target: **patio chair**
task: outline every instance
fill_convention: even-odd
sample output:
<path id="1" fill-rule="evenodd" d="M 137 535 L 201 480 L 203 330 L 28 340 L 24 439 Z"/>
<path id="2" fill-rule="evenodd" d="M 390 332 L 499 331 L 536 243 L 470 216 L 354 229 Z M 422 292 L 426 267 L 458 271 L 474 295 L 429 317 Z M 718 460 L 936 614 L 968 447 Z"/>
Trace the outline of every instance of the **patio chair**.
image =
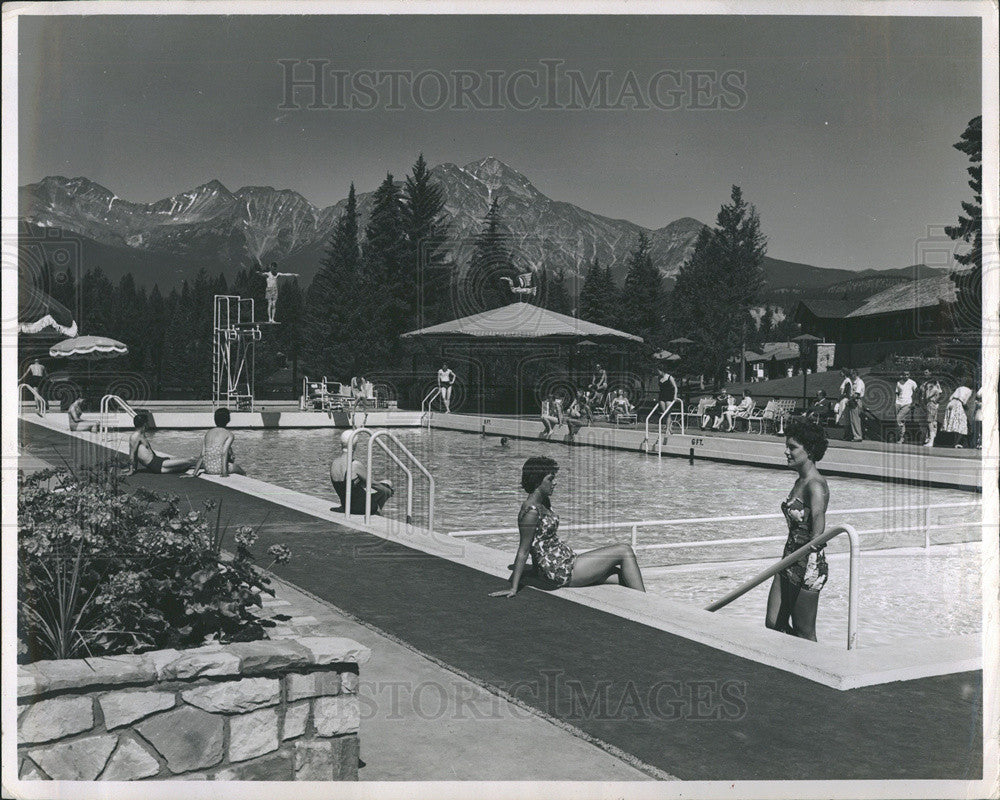
<path id="1" fill-rule="evenodd" d="M 778 401 L 770 400 L 764 409 L 754 408 L 747 418 L 747 428 L 748 432 L 753 432 L 753 427 L 755 423 L 758 427 L 757 434 L 763 434 L 766 423 L 774 421 L 777 413 Z"/>

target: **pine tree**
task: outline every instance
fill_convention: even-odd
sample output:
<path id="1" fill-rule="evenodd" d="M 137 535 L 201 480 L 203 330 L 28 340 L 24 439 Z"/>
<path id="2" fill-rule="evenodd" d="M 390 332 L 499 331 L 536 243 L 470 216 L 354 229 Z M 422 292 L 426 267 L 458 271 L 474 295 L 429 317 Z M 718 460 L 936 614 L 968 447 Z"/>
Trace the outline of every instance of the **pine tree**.
<path id="1" fill-rule="evenodd" d="M 421 152 L 403 186 L 403 218 L 410 251 L 409 255 L 418 292 L 417 325 L 421 327 L 438 323 L 450 317 L 448 299 L 451 270 L 445 262 L 449 231 L 449 225 L 444 214 L 445 198 L 443 188 L 433 180 Z"/>
<path id="2" fill-rule="evenodd" d="M 953 240 L 971 243 L 971 248 L 965 253 L 956 255 L 955 260 L 960 264 L 973 267 L 968 272 L 956 273 L 953 277 L 959 290 L 957 322 L 960 327 L 975 331 L 981 329 L 982 299 L 982 116 L 977 116 L 969 122 L 959 141 L 952 146 L 967 155 L 971 165 L 967 169 L 970 179 L 967 183 L 974 193 L 972 202 L 964 201 L 960 204 L 965 214 L 959 214 L 958 226 L 947 226 L 944 231 Z"/>
<path id="3" fill-rule="evenodd" d="M 733 186 L 730 203 L 721 207 L 714 230 L 702 229 L 692 252 L 678 274 L 671 298 L 671 311 L 674 316 L 674 328 L 695 341 L 689 355 L 691 367 L 708 375 L 717 383 L 723 380 L 728 360 L 738 354 L 752 323 L 749 311 L 763 283 L 763 260 L 766 250 L 766 241 L 761 232 L 759 218 L 754 207 L 744 201 L 739 187 Z"/>
<path id="4" fill-rule="evenodd" d="M 553 271 L 550 276 L 549 270 L 541 270 L 548 280 L 544 296 L 546 308 L 569 316 L 573 310 L 567 283 L 565 268 L 561 266 Z"/>
<path id="5" fill-rule="evenodd" d="M 417 326 L 417 288 L 406 235 L 401 195 L 390 173 L 374 194 L 372 211 L 366 228 L 362 252 L 359 304 L 366 312 L 369 322 L 358 333 L 357 345 L 363 372 L 369 372 L 387 366 L 397 358 L 401 350 L 399 335 Z"/>
<path id="6" fill-rule="evenodd" d="M 579 297 L 579 317 L 588 321 L 607 326 L 615 326 L 618 322 L 618 289 L 612 276 L 610 267 L 602 269 L 597 258 L 587 271 Z"/>
<path id="7" fill-rule="evenodd" d="M 297 278 L 280 286 L 277 302 L 276 317 L 282 321 L 277 332 L 277 346 L 290 364 L 292 372 L 292 389 L 298 386 L 298 365 L 301 349 L 304 300 Z"/>
<path id="8" fill-rule="evenodd" d="M 642 337 L 649 348 L 661 346 L 665 329 L 664 318 L 666 306 L 666 296 L 660 271 L 653 263 L 650 252 L 650 243 L 646 233 L 640 232 L 636 247 L 629 255 L 625 279 L 620 295 L 617 328 Z"/>
<path id="9" fill-rule="evenodd" d="M 494 198 L 486 215 L 475 241 L 472 257 L 466 269 L 456 277 L 455 293 L 458 307 L 463 315 L 470 314 L 504 306 L 513 302 L 513 297 L 502 277 L 514 279 L 518 273 L 514 267 L 511 249 L 511 235 L 500 215 L 498 199 Z"/>

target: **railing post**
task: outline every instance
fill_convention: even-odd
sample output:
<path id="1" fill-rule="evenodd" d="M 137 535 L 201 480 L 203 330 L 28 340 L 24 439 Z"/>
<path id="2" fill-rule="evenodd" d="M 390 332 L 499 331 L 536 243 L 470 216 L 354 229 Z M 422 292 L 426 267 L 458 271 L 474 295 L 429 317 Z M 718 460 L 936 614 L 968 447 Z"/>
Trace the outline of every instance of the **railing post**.
<path id="1" fill-rule="evenodd" d="M 860 548 L 857 534 L 851 525 L 843 525 L 843 530 L 848 536 L 850 548 L 849 577 L 849 594 L 847 640 L 847 649 L 851 650 L 857 648 L 858 638 L 858 614 L 860 579 L 859 573 L 860 569 Z"/>
<path id="2" fill-rule="evenodd" d="M 631 530 L 631 545 L 634 550 L 637 545 L 637 537 L 638 525 L 633 524 Z"/>
<path id="3" fill-rule="evenodd" d="M 924 546 L 925 550 L 929 550 L 930 544 L 931 510 L 930 507 L 926 507 L 924 510 Z"/>

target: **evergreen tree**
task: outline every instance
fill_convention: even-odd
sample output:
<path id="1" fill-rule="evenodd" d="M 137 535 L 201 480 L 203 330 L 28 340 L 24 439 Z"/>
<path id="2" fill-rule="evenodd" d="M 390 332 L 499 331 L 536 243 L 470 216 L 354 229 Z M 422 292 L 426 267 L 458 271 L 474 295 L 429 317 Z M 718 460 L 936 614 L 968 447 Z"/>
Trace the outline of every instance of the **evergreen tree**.
<path id="1" fill-rule="evenodd" d="M 450 267 L 445 263 L 449 231 L 449 225 L 444 214 L 445 200 L 443 188 L 433 180 L 421 152 L 403 186 L 403 215 L 414 278 L 418 288 L 417 326 L 422 327 L 444 321 L 451 317 L 448 301 Z"/>
<path id="2" fill-rule="evenodd" d="M 277 331 L 277 346 L 284 355 L 292 370 L 292 380 L 291 387 L 294 391 L 298 386 L 298 366 L 301 349 L 304 300 L 297 278 L 280 286 L 275 316 L 282 322 Z"/>
<path id="3" fill-rule="evenodd" d="M 362 254 L 359 304 L 365 311 L 369 321 L 360 331 L 356 331 L 358 353 L 363 371 L 368 372 L 389 365 L 400 352 L 399 335 L 417 326 L 417 289 L 406 232 L 400 192 L 390 173 L 374 193 L 372 210 L 365 232 Z"/>
<path id="4" fill-rule="evenodd" d="M 113 312 L 112 303 L 114 292 L 114 286 L 100 268 L 85 272 L 83 277 L 81 289 L 81 314 L 80 327 L 81 335 L 93 335 L 112 336 Z"/>
<path id="5" fill-rule="evenodd" d="M 562 314 L 571 315 L 573 311 L 566 274 L 564 267 L 560 266 L 550 275 L 548 270 L 541 270 L 546 277 L 545 307 Z"/>
<path id="6" fill-rule="evenodd" d="M 971 243 L 971 248 L 965 253 L 954 256 L 959 264 L 970 266 L 970 270 L 953 276 L 959 290 L 957 324 L 964 329 L 979 330 L 981 326 L 982 302 L 982 116 L 977 116 L 969 122 L 959 141 L 952 146 L 967 155 L 971 165 L 967 169 L 970 179 L 968 183 L 973 192 L 972 203 L 964 200 L 961 204 L 964 214 L 959 214 L 958 226 L 947 226 L 944 231 L 953 240 Z"/>
<path id="7" fill-rule="evenodd" d="M 763 283 L 763 260 L 766 250 L 766 241 L 761 232 L 759 218 L 754 207 L 744 202 L 740 188 L 733 186 L 730 203 L 721 207 L 714 230 L 703 229 L 698 236 L 694 249 L 679 272 L 671 297 L 671 307 L 675 328 L 696 342 L 690 349 L 691 367 L 710 376 L 717 383 L 723 381 L 728 360 L 739 353 L 752 324 L 749 311 Z"/>
<path id="8" fill-rule="evenodd" d="M 511 249 L 512 237 L 501 217 L 498 205 L 498 198 L 494 198 L 486 215 L 475 241 L 472 257 L 466 269 L 456 277 L 455 290 L 460 311 L 464 315 L 501 307 L 512 303 L 514 299 L 502 277 L 516 279 L 517 272 L 514 267 Z"/>
<path id="9" fill-rule="evenodd" d="M 652 262 L 649 239 L 644 232 L 640 232 L 636 247 L 629 255 L 624 283 L 620 294 L 617 325 L 621 330 L 641 336 L 648 347 L 653 348 L 661 346 L 665 331 L 666 296 L 660 271 Z"/>
<path id="10" fill-rule="evenodd" d="M 167 313 L 166 302 L 161 293 L 158 284 L 155 284 L 149 296 L 147 327 L 149 343 L 143 367 L 144 371 L 149 377 L 153 386 L 154 390 L 158 391 L 161 385 L 164 339 L 167 321 Z"/>
<path id="11" fill-rule="evenodd" d="M 610 267 L 602 269 L 596 257 L 593 263 L 586 273 L 579 297 L 579 317 L 588 321 L 607 326 L 615 326 L 618 321 L 618 290 L 611 273 Z"/>

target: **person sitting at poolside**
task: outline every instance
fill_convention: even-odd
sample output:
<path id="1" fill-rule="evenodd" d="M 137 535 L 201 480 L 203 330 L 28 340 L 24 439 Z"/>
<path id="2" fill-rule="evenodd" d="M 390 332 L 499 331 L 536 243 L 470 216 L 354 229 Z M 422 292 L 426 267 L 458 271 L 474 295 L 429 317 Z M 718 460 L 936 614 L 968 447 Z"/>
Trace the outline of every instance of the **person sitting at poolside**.
<path id="1" fill-rule="evenodd" d="M 169 458 L 157 455 L 153 449 L 148 439 L 151 422 L 148 412 L 144 411 L 138 411 L 133 419 L 134 431 L 131 435 L 129 441 L 130 448 L 129 457 L 130 468 L 126 474 L 131 475 L 138 471 L 140 466 L 147 472 L 154 474 L 184 472 L 194 466 L 196 459 L 186 458 Z"/>
<path id="2" fill-rule="evenodd" d="M 81 397 L 74 400 L 68 409 L 69 425 L 70 430 L 77 431 L 93 431 L 97 429 L 99 423 L 94 420 L 83 420 L 82 410 L 85 403 L 84 399 Z"/>
<path id="3" fill-rule="evenodd" d="M 543 430 L 539 437 L 543 439 L 549 438 L 554 432 L 557 427 L 563 423 L 563 417 L 561 403 L 554 395 L 551 391 L 542 402 L 541 413 L 541 421 L 543 425 Z"/>
<path id="4" fill-rule="evenodd" d="M 216 427 L 206 432 L 204 439 L 202 452 L 194 468 L 195 477 L 203 471 L 207 474 L 223 477 L 233 474 L 245 475 L 244 470 L 236 463 L 232 447 L 234 440 L 234 434 L 226 428 L 231 419 L 231 414 L 228 408 L 217 408 L 214 413 L 214 421 Z"/>
<path id="5" fill-rule="evenodd" d="M 509 589 L 489 593 L 493 597 L 515 597 L 530 554 L 539 573 L 556 588 L 588 586 L 603 583 L 611 576 L 616 576 L 621 585 L 644 592 L 644 584 L 634 551 L 628 544 L 612 545 L 577 554 L 559 539 L 557 533 L 559 518 L 551 509 L 551 497 L 555 489 L 558 464 L 551 458 L 537 456 L 528 459 L 522 467 L 521 486 L 529 495 L 522 505 L 518 517 L 520 540 Z"/>
<path id="6" fill-rule="evenodd" d="M 581 428 L 589 425 L 592 418 L 591 411 L 585 400 L 578 395 L 571 403 L 567 411 L 566 422 L 569 431 L 567 438 L 569 441 L 573 440 Z"/>
<path id="7" fill-rule="evenodd" d="M 742 393 L 742 398 L 739 404 L 734 406 L 730 405 L 725 412 L 724 416 L 730 432 L 734 430 L 736 419 L 748 419 L 755 406 L 755 402 L 752 397 L 749 389 L 744 389 Z"/>
<path id="8" fill-rule="evenodd" d="M 702 430 L 707 429 L 712 429 L 717 430 L 720 428 L 726 412 L 731 406 L 735 406 L 734 399 L 726 389 L 722 389 L 715 399 L 715 403 L 706 409 L 706 413 L 702 420 Z"/>
<path id="9" fill-rule="evenodd" d="M 616 392 L 611 402 L 611 408 L 612 418 L 615 422 L 622 416 L 632 415 L 634 412 L 634 407 L 630 402 L 623 389 L 619 388 Z"/>
<path id="10" fill-rule="evenodd" d="M 366 502 L 365 495 L 368 477 L 366 471 L 359 461 L 352 459 L 349 470 L 347 459 L 347 446 L 353 430 L 345 430 L 340 436 L 342 453 L 331 463 L 330 476 L 333 487 L 341 502 L 341 507 L 332 507 L 330 511 L 343 511 L 347 508 L 346 501 L 348 473 L 350 472 L 350 514 L 364 515 L 366 511 Z M 385 503 L 394 493 L 392 482 L 388 479 L 373 482 L 371 500 L 371 513 L 378 515 Z"/>
<path id="11" fill-rule="evenodd" d="M 809 408 L 807 415 L 808 419 L 822 426 L 827 424 L 834 425 L 837 416 L 825 391 L 821 389 L 818 390 L 816 399 Z"/>

